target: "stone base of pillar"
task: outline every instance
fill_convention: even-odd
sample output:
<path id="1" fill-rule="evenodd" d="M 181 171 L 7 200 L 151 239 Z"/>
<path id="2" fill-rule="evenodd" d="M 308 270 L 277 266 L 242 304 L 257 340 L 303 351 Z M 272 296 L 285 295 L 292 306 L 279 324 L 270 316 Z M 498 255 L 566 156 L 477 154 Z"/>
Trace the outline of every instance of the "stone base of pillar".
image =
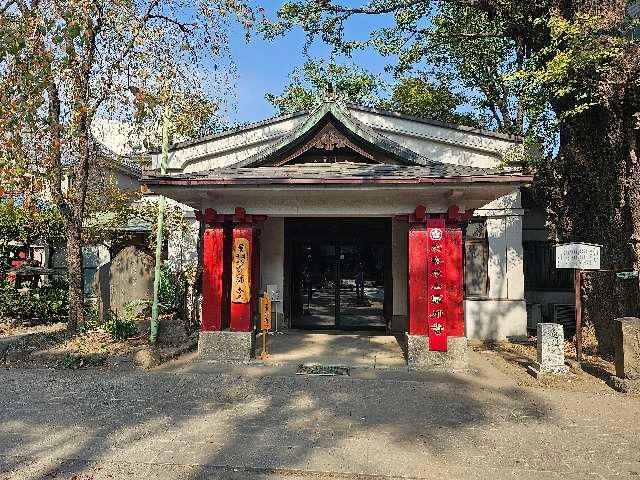
<path id="1" fill-rule="evenodd" d="M 567 365 L 543 365 L 535 361 L 534 364 L 529 366 L 527 370 L 533 377 L 540 380 L 546 376 L 567 375 L 571 371 Z"/>
<path id="2" fill-rule="evenodd" d="M 430 351 L 428 345 L 429 341 L 428 336 L 422 336 L 406 334 L 406 351 L 408 368 L 416 370 L 436 370 L 453 372 L 464 371 L 468 369 L 468 350 L 466 337 L 456 337 L 450 336 L 447 340 L 447 351 Z"/>
<path id="3" fill-rule="evenodd" d="M 199 333 L 198 352 L 199 360 L 206 361 L 236 363 L 246 363 L 250 361 L 254 353 L 255 339 L 255 334 L 251 332 L 211 331 L 205 331 Z"/>

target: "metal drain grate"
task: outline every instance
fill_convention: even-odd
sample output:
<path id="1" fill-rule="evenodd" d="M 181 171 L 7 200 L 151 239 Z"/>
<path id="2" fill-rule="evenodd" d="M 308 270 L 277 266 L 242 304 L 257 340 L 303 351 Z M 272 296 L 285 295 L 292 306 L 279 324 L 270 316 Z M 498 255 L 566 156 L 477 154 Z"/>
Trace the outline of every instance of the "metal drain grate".
<path id="1" fill-rule="evenodd" d="M 343 366 L 333 366 L 311 365 L 306 365 L 300 364 L 296 371 L 296 375 L 307 375 L 330 376 L 348 376 L 350 372 L 350 368 Z"/>

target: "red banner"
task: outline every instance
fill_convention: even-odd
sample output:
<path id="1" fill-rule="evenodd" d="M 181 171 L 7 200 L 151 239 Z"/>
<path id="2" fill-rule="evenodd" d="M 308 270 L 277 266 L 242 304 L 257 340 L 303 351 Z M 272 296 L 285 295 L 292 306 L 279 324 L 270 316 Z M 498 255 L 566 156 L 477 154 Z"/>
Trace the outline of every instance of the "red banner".
<path id="1" fill-rule="evenodd" d="M 445 221 L 441 219 L 428 219 L 427 224 L 427 255 L 428 269 L 427 289 L 428 315 L 427 319 L 428 325 L 429 349 L 435 351 L 446 351 L 448 331 L 447 324 L 447 276 L 447 252 L 445 236 Z"/>

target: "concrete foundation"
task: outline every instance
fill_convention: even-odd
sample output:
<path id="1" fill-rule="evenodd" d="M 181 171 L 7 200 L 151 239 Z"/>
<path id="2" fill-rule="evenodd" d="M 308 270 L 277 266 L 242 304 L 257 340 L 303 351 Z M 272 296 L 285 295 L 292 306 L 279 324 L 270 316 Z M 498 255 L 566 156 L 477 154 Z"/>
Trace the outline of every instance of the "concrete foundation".
<path id="1" fill-rule="evenodd" d="M 254 353 L 255 339 L 255 334 L 251 332 L 211 331 L 200 332 L 198 344 L 198 356 L 201 361 L 207 361 L 237 363 L 246 363 L 250 361 Z"/>
<path id="2" fill-rule="evenodd" d="M 420 336 L 406 334 L 406 344 L 407 364 L 410 369 L 425 370 L 464 371 L 468 369 L 468 358 L 467 337 L 448 337 L 447 342 L 447 351 L 433 351 L 429 350 L 429 341 L 428 336 Z"/>

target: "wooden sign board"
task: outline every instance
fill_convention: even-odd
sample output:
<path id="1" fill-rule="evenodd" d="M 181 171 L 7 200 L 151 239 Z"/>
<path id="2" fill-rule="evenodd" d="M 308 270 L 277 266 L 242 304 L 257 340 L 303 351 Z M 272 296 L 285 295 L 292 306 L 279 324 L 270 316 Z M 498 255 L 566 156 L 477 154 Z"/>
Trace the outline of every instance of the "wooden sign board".
<path id="1" fill-rule="evenodd" d="M 261 330 L 270 330 L 272 325 L 272 302 L 270 296 L 266 294 L 261 298 L 260 305 L 260 326 Z"/>
<path id="2" fill-rule="evenodd" d="M 555 245 L 556 255 L 556 268 L 563 269 L 596 270 L 600 270 L 600 256 L 601 246 L 592 244 L 582 243 L 570 243 Z"/>
<path id="3" fill-rule="evenodd" d="M 251 297 L 250 270 L 250 262 L 251 256 L 249 240 L 245 238 L 234 238 L 232 257 L 232 278 L 231 301 L 234 303 L 249 303 Z"/>

